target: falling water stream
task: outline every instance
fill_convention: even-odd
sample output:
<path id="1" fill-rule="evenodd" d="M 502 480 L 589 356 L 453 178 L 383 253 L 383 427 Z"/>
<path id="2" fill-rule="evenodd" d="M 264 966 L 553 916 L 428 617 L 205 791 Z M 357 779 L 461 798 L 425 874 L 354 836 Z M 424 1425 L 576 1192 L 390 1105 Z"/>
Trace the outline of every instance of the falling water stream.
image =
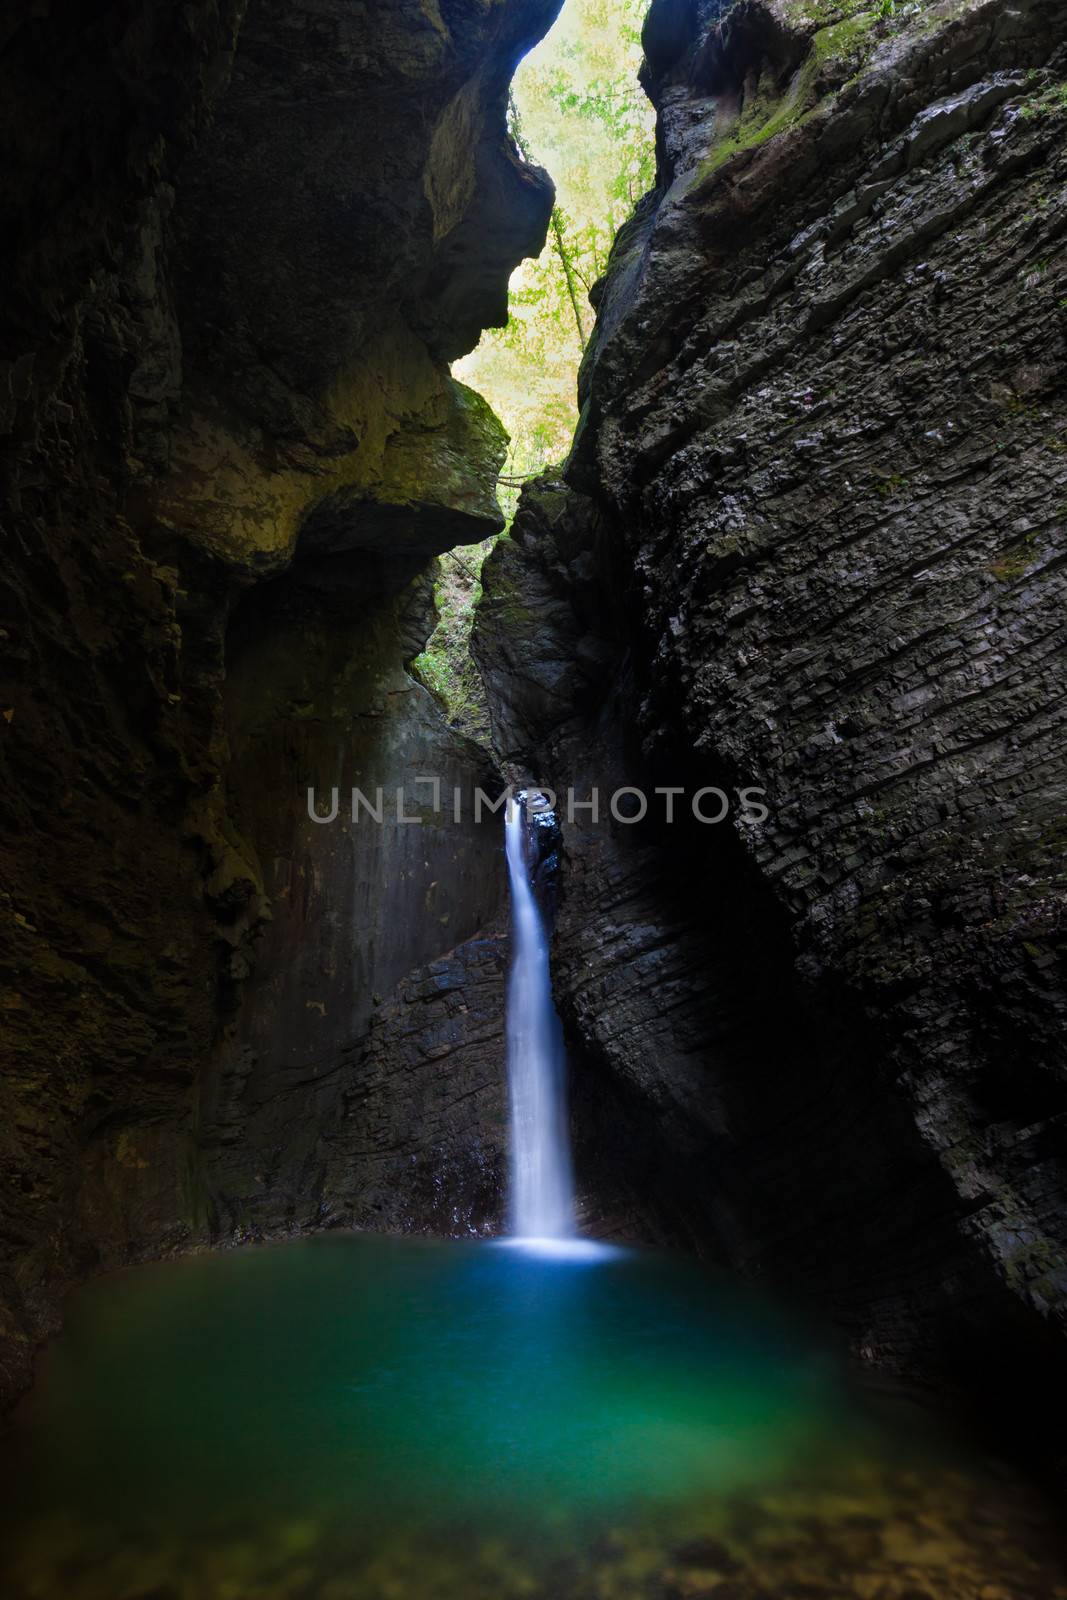
<path id="1" fill-rule="evenodd" d="M 505 831 L 514 943 L 506 1028 L 512 1143 L 511 1241 L 400 1239 L 338 1231 L 306 1239 L 207 1254 L 103 1277 L 76 1294 L 0 1455 L 0 1592 L 6 1600 L 700 1600 L 1067 1600 L 1052 1517 L 1011 1470 L 979 1460 L 908 1400 L 873 1404 L 804 1322 L 727 1276 L 660 1252 L 599 1246 L 575 1238 L 561 1033 L 551 996 L 546 932 L 529 872 L 534 823 L 515 805 Z"/>
<path id="2" fill-rule="evenodd" d="M 533 888 L 527 846 L 531 828 L 525 795 L 508 804 L 506 816 L 506 852 L 511 905 L 512 961 L 507 997 L 506 1037 L 510 1124 L 510 1218 L 513 1234 L 524 1239 L 559 1240 L 574 1232 L 573 1184 L 566 1110 L 565 1064 L 561 1028 L 552 997 L 547 934 Z"/>

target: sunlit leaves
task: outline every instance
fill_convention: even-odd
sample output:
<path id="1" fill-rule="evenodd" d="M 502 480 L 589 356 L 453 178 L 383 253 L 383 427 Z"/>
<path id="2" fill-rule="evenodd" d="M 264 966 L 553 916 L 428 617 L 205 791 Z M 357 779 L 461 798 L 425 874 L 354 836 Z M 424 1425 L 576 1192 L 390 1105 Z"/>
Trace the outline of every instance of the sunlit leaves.
<path id="1" fill-rule="evenodd" d="M 523 263 L 512 277 L 511 319 L 506 329 L 486 333 L 477 351 L 456 366 L 456 375 L 486 396 L 513 436 L 504 476 L 517 480 L 563 458 L 568 450 L 576 419 L 576 374 L 582 351 L 578 321 L 587 335 L 594 321 L 587 294 L 606 268 L 613 237 L 654 178 L 653 115 L 636 79 L 641 56 L 639 35 L 647 0 L 568 0 L 552 33 L 521 65 L 514 85 L 519 141 L 530 158 L 549 168 L 557 185 L 557 214 L 541 259 Z M 508 510 L 516 489 L 505 482 L 501 498 Z"/>
<path id="2" fill-rule="evenodd" d="M 511 278 L 509 325 L 485 334 L 476 352 L 454 367 L 457 378 L 484 394 L 512 436 L 499 488 L 501 504 L 510 517 L 523 480 L 566 456 L 577 420 L 576 381 L 583 341 L 594 325 L 587 294 L 605 271 L 614 236 L 654 177 L 653 114 L 636 80 L 641 57 L 639 33 L 647 0 L 569 0 L 549 38 L 523 62 L 515 79 L 511 130 L 524 157 L 547 167 L 557 184 L 557 204 L 546 246 L 538 260 L 524 262 Z M 476 738 L 487 738 L 487 709 L 468 645 L 480 569 L 489 544 L 444 555 L 436 591 L 440 624 L 413 668 L 444 706 L 452 724 Z"/>

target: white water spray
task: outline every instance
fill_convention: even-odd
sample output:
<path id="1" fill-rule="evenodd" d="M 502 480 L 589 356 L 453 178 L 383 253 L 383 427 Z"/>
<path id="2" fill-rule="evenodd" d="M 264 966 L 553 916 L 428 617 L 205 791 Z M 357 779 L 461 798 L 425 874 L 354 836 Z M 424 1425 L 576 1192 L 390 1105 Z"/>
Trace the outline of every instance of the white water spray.
<path id="1" fill-rule="evenodd" d="M 510 801 L 506 809 L 506 851 L 511 901 L 512 963 L 508 986 L 506 1030 L 511 1139 L 510 1216 L 512 1232 L 524 1238 L 561 1239 L 574 1234 L 573 1187 L 566 1109 L 565 1066 L 561 1026 L 552 1001 L 547 937 L 532 888 L 526 857 L 525 804 Z"/>

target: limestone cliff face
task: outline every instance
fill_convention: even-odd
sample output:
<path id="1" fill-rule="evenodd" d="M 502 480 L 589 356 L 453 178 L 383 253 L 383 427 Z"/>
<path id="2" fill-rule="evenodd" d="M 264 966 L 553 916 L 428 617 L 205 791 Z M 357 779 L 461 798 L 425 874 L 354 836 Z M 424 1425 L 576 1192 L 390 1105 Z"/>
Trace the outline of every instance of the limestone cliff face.
<path id="1" fill-rule="evenodd" d="M 654 2 L 645 32 L 647 86 L 658 110 L 659 185 L 620 237 L 598 299 L 598 326 L 582 378 L 583 420 L 565 483 L 536 486 L 488 570 L 477 648 L 488 678 L 500 752 L 546 781 L 764 788 L 768 819 L 701 826 L 570 826 L 555 962 L 578 1064 L 578 1121 L 590 1175 L 606 1156 L 630 1175 L 627 1226 L 674 1235 L 813 1294 L 849 1327 L 857 1349 L 912 1369 L 977 1354 L 981 1338 L 1022 1338 L 1032 1357 L 1067 1318 L 1062 838 L 1064 541 L 1067 506 L 1066 7 L 1050 0 L 901 7 L 891 16 L 831 4 Z"/>
<path id="2" fill-rule="evenodd" d="M 519 161 L 504 130 L 506 89 L 517 58 L 548 27 L 558 0 L 195 0 L 182 6 L 9 6 L 0 29 L 5 151 L 0 409 L 6 553 L 0 601 L 5 1063 L 0 1118 L 0 1391 L 17 1389 L 63 1285 L 86 1270 L 192 1243 L 342 1216 L 359 1222 L 381 1212 L 373 1181 L 392 1161 L 394 1225 L 482 1227 L 492 1214 L 493 1102 L 444 1096 L 429 1139 L 411 1107 L 434 1099 L 442 1014 L 425 1003 L 426 1047 L 407 1041 L 396 1123 L 382 1107 L 360 1124 L 368 1029 L 387 1034 L 390 997 L 401 981 L 430 983 L 441 958 L 488 970 L 467 944 L 501 909 L 501 866 L 484 827 L 394 824 L 372 832 L 307 819 L 306 788 L 403 783 L 426 771 L 469 787 L 485 779 L 485 758 L 448 732 L 429 697 L 404 671 L 431 626 L 426 565 L 437 552 L 500 527 L 494 488 L 504 440 L 483 403 L 449 378 L 447 363 L 505 315 L 508 272 L 543 240 L 553 191 L 547 176 Z M 472 1045 L 470 1072 L 491 1098 L 492 1032 Z M 434 1151 L 472 1178 L 442 1202 Z"/>

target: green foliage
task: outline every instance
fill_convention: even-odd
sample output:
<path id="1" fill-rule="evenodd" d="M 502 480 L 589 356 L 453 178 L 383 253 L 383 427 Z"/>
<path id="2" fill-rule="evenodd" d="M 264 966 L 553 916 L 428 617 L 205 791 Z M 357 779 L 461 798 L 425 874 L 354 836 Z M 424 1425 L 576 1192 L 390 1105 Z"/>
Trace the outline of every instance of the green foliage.
<path id="1" fill-rule="evenodd" d="M 1034 560 L 1037 541 L 1037 535 L 1032 532 L 1024 536 L 1009 548 L 995 556 L 987 568 L 999 583 L 1011 584 L 1024 575 Z"/>
<path id="2" fill-rule="evenodd" d="M 469 737 L 488 744 L 490 736 L 488 712 L 482 681 L 468 650 L 474 610 L 481 595 L 480 570 L 495 541 L 491 540 L 445 553 L 440 559 L 434 593 L 438 623 L 424 651 L 411 664 L 412 673 L 439 701 L 451 725 Z"/>
<path id="3" fill-rule="evenodd" d="M 908 481 L 899 471 L 884 471 L 875 467 L 873 471 L 875 492 L 883 498 L 887 498 L 894 494 L 907 489 Z"/>
<path id="4" fill-rule="evenodd" d="M 1025 120 L 1067 114 L 1067 84 L 1057 83 L 1047 87 L 1027 101 L 1021 108 L 1020 114 Z"/>
<path id="5" fill-rule="evenodd" d="M 542 257 L 522 263 L 511 279 L 509 326 L 487 332 L 476 351 L 455 366 L 455 375 L 485 395 L 512 435 L 501 496 L 506 512 L 513 511 L 520 481 L 562 458 L 569 449 L 577 416 L 575 392 L 577 369 L 594 318 L 587 294 L 605 269 L 614 235 L 654 179 L 654 115 L 636 79 L 641 58 L 640 27 L 648 0 L 569 0 L 547 39 L 520 66 L 513 85 L 512 132 L 525 158 L 548 167 L 557 185 L 557 204 Z"/>
<path id="6" fill-rule="evenodd" d="M 636 79 L 641 58 L 640 27 L 648 0 L 569 0 L 547 39 L 527 57 L 515 76 L 510 112 L 511 132 L 524 159 L 548 167 L 557 185 L 557 203 L 541 258 L 520 264 L 510 283 L 510 321 L 505 329 L 487 331 L 476 351 L 452 368 L 455 377 L 484 396 L 509 431 L 510 444 L 500 483 L 500 499 L 510 524 L 522 482 L 567 455 L 577 419 L 576 374 L 594 318 L 588 292 L 605 271 L 614 236 L 654 178 L 654 115 Z M 480 588 L 478 574 L 493 541 L 442 556 L 435 593 L 439 625 L 411 669 L 440 702 L 454 727 L 484 743 L 489 738 L 488 715 L 480 678 L 469 654 L 469 636 Z"/>
<path id="7" fill-rule="evenodd" d="M 808 53 L 785 85 L 767 62 L 756 80 L 751 73 L 746 82 L 740 116 L 726 124 L 725 131 L 711 143 L 698 171 L 701 184 L 714 180 L 720 168 L 742 152 L 751 152 L 784 131 L 804 123 L 827 97 L 859 73 L 882 42 L 911 28 L 920 29 L 932 0 L 783 0 L 786 18 L 793 26 L 809 35 Z M 728 38 L 733 10 L 724 13 L 719 24 L 720 36 Z M 956 0 L 956 4 L 974 4 L 977 0 Z"/>

